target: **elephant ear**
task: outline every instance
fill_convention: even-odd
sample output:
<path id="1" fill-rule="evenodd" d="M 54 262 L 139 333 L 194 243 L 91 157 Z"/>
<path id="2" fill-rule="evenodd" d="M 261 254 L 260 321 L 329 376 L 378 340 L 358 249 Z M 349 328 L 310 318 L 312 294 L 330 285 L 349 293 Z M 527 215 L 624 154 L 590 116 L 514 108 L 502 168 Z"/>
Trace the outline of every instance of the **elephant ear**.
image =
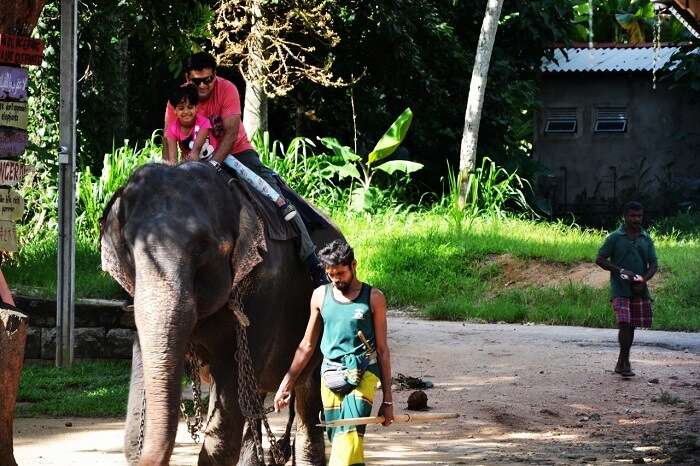
<path id="1" fill-rule="evenodd" d="M 252 273 L 255 267 L 262 262 L 267 251 L 267 245 L 265 239 L 263 222 L 251 204 L 245 203 L 240 211 L 239 222 L 237 226 L 237 235 L 234 248 L 231 256 L 232 274 L 233 278 L 232 291 L 240 291 L 240 288 L 251 284 Z"/>
<path id="2" fill-rule="evenodd" d="M 100 221 L 101 233 L 101 268 L 116 280 L 132 297 L 134 293 L 134 268 L 132 255 L 127 247 L 123 232 L 123 228 L 126 216 L 124 210 L 123 201 L 121 197 L 122 191 L 118 190 L 107 205 Z"/>

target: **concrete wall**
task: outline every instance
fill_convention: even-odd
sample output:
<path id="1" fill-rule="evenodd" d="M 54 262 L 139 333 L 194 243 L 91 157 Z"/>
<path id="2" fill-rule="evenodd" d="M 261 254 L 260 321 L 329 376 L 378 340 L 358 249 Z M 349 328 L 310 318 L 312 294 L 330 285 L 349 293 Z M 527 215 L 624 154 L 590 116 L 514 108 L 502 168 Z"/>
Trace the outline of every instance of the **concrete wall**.
<path id="1" fill-rule="evenodd" d="M 130 359 L 135 329 L 133 311 L 122 302 L 99 300 L 78 300 L 75 309 L 74 357 L 78 359 Z M 56 301 L 16 296 L 14 301 L 21 312 L 28 315 L 30 324 L 25 351 L 25 359 L 55 360 L 56 336 Z"/>
<path id="2" fill-rule="evenodd" d="M 534 157 L 550 169 L 556 184 L 552 189 L 555 204 L 559 211 L 578 211 L 582 210 L 606 212 L 616 215 L 620 205 L 634 197 L 655 205 L 653 209 L 663 210 L 671 200 L 663 198 L 668 189 L 665 183 L 677 183 L 689 178 L 700 178 L 700 96 L 677 90 L 672 91 L 664 84 L 657 85 L 657 90 L 651 90 L 652 73 L 546 73 L 540 79 L 540 95 L 543 108 L 536 115 L 534 142 Z M 576 134 L 545 134 L 545 109 L 553 107 L 573 107 L 577 108 L 578 126 Z M 628 126 L 626 133 L 593 133 L 596 107 L 623 107 L 627 108 Z M 564 172 L 567 178 L 565 195 Z"/>

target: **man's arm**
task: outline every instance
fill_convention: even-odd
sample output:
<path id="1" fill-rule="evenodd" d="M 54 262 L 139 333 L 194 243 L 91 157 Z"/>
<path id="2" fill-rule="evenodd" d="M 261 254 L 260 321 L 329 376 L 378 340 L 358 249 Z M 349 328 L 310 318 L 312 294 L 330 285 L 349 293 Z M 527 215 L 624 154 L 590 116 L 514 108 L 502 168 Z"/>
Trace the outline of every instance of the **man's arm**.
<path id="1" fill-rule="evenodd" d="M 219 162 L 223 162 L 227 155 L 232 154 L 232 149 L 238 135 L 239 129 L 241 122 L 241 115 L 232 115 L 223 119 L 223 125 L 224 131 L 223 135 L 213 156 L 213 159 Z"/>
<path id="2" fill-rule="evenodd" d="M 320 307 L 322 303 L 324 288 L 319 286 L 313 293 L 310 305 L 310 315 L 305 334 L 296 351 L 292 362 L 278 389 L 274 399 L 274 407 L 278 411 L 288 405 L 290 395 L 299 376 L 307 365 L 314 352 L 322 331 L 322 319 L 320 311 Z"/>
<path id="3" fill-rule="evenodd" d="M 390 351 L 388 345 L 386 311 L 386 300 L 384 294 L 379 290 L 373 287 L 370 298 L 370 304 L 372 311 L 376 342 L 377 359 L 379 364 L 383 397 L 383 401 L 378 413 L 385 418 L 383 425 L 387 426 L 393 422 L 393 398 L 391 388 L 392 379 L 391 374 Z"/>

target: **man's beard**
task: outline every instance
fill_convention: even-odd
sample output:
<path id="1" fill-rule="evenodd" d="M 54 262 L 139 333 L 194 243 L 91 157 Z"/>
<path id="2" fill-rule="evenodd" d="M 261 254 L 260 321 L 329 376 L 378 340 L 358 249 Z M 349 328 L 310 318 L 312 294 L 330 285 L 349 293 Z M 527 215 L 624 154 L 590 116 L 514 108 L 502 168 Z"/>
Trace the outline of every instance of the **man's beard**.
<path id="1" fill-rule="evenodd" d="M 345 282 L 345 281 L 334 282 L 334 284 L 335 288 L 342 292 L 345 292 L 349 290 L 352 284 L 355 277 L 354 272 L 351 277 L 350 281 Z"/>

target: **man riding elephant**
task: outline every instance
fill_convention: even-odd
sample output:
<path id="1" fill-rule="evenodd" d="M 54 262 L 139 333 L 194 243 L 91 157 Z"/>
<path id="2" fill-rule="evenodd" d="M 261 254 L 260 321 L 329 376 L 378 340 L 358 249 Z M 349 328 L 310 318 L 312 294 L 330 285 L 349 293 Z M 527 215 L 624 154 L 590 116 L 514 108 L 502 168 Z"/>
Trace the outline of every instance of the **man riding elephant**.
<path id="1" fill-rule="evenodd" d="M 185 80 L 196 87 L 199 99 L 197 107 L 197 112 L 209 119 L 211 126 L 211 133 L 218 142 L 215 150 L 208 161 L 220 171 L 229 166 L 234 167 L 237 161 L 250 170 L 281 195 L 278 177 L 274 171 L 263 165 L 249 139 L 241 120 L 240 94 L 232 82 L 217 75 L 217 63 L 213 56 L 205 52 L 199 52 L 188 57 L 184 64 Z M 324 270 L 319 262 L 315 252 L 315 247 L 301 218 L 297 215 L 291 219 L 300 237 L 299 255 L 304 262 L 316 286 L 328 283 Z M 167 129 L 176 117 L 172 104 L 168 103 L 166 107 L 164 128 Z M 164 138 L 164 160 L 175 163 L 166 156 L 171 152 L 168 145 L 173 143 Z"/>
<path id="2" fill-rule="evenodd" d="M 212 382 L 205 434 L 198 465 L 258 464 L 252 428 L 244 431 L 243 402 L 278 388 L 303 333 L 313 286 L 298 257 L 294 241 L 271 240 L 245 185 L 226 182 L 208 163 L 188 162 L 175 166 L 149 164 L 135 171 L 126 186 L 112 198 L 103 215 L 101 244 L 102 266 L 133 296 L 135 321 L 138 333 L 134 343 L 125 445 L 125 451 L 129 465 L 167 466 L 174 446 L 186 352 L 195 352 L 198 362 L 209 364 Z M 320 408 L 319 353 L 295 387 L 297 422 L 295 445 L 295 464 L 325 465 L 323 431 L 315 426 Z M 252 375 L 259 391 L 252 393 L 241 388 L 241 373 L 246 367 L 237 365 L 245 348 L 236 341 L 246 316 Z M 333 226 L 314 232 L 316 243 L 323 244 L 341 235 Z"/>

